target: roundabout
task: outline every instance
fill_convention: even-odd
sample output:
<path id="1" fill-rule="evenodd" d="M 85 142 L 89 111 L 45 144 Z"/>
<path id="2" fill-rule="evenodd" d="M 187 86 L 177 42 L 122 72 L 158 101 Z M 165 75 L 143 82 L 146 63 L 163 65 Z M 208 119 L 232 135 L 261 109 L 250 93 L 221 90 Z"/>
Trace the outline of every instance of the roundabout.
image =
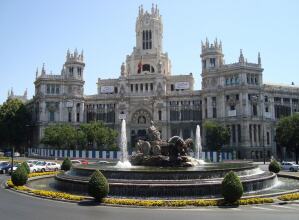
<path id="1" fill-rule="evenodd" d="M 250 206 L 228 207 L 224 208 L 214 207 L 188 208 L 164 209 L 166 208 L 133 208 L 121 207 L 101 206 L 97 203 L 91 202 L 87 202 L 71 203 L 38 198 L 18 193 L 5 189 L 4 186 L 8 178 L 8 177 L 2 174 L 0 178 L 1 182 L 0 194 L 1 200 L 0 212 L 2 217 L 6 219 L 23 220 L 42 219 L 46 220 L 59 219 L 68 219 L 77 220 L 88 219 L 92 220 L 94 219 L 117 220 L 119 219 L 124 220 L 128 219 L 133 220 L 137 220 L 141 219 L 145 220 L 156 219 L 184 219 L 188 220 L 197 218 L 210 220 L 215 219 L 223 219 L 227 220 L 232 219 L 239 219 L 241 218 L 245 220 L 262 218 L 277 219 L 281 219 L 282 216 L 287 219 L 298 219 L 299 205 L 295 203 L 282 205 L 276 204 Z"/>

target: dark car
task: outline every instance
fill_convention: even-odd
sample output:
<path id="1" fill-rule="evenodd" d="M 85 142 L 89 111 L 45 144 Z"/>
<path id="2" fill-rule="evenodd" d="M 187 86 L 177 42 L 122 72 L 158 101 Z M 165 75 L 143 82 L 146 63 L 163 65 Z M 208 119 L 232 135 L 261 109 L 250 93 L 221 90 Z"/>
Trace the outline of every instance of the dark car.
<path id="1" fill-rule="evenodd" d="M 8 171 L 11 167 L 10 163 L 7 161 L 0 161 L 0 173 L 7 173 Z"/>

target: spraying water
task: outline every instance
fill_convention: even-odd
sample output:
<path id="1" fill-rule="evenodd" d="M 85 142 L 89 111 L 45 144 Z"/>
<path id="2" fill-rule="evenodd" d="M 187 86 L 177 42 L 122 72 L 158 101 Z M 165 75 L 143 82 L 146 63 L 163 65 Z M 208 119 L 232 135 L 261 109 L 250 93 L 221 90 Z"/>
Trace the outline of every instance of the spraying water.
<path id="1" fill-rule="evenodd" d="M 201 142 L 200 127 L 201 126 L 197 125 L 196 130 L 195 145 L 195 159 L 199 160 L 200 159 L 202 158 L 202 147 Z"/>
<path id="2" fill-rule="evenodd" d="M 120 168 L 127 168 L 131 167 L 131 164 L 128 159 L 127 141 L 126 132 L 126 124 L 125 119 L 122 119 L 121 128 L 120 144 L 121 152 L 121 159 L 117 164 L 116 166 Z"/>

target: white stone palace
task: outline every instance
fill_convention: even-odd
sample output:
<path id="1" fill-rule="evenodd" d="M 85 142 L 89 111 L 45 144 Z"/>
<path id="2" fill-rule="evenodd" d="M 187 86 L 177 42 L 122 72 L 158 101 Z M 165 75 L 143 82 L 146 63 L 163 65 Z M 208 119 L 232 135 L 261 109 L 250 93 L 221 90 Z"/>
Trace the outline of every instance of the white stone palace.
<path id="1" fill-rule="evenodd" d="M 157 6 L 152 6 L 151 11 L 145 11 L 141 5 L 136 22 L 136 44 L 131 54 L 126 56 L 126 61 L 121 64 L 119 77 L 112 79 L 97 79 L 98 92 L 93 95 L 84 95 L 84 69 L 85 65 L 83 53 L 67 51 L 66 60 L 59 75 L 47 74 L 44 65 L 41 72 L 36 71 L 35 94 L 32 100 L 28 101 L 33 111 L 34 135 L 33 143 L 37 146 L 45 128 L 50 124 L 57 123 L 70 123 L 76 126 L 83 122 L 102 121 L 110 127 L 119 130 L 121 119 L 125 118 L 127 122 L 127 135 L 129 143 L 132 146 L 137 138 L 143 138 L 152 119 L 160 130 L 163 140 L 178 134 L 184 138 L 194 138 L 197 123 L 201 125 L 207 120 L 215 120 L 229 127 L 231 131 L 230 143 L 223 150 L 234 152 L 239 159 L 262 159 L 264 154 L 267 158 L 277 154 L 275 140 L 275 124 L 280 117 L 293 114 L 299 110 L 299 87 L 263 84 L 261 57 L 257 55 L 257 63 L 249 63 L 244 57 L 241 49 L 238 62 L 225 65 L 222 43 L 216 40 L 211 43 L 207 40 L 201 43 L 202 81 L 202 90 L 194 90 L 194 79 L 192 73 L 184 75 L 172 75 L 171 62 L 167 53 L 163 51 L 163 23 Z"/>

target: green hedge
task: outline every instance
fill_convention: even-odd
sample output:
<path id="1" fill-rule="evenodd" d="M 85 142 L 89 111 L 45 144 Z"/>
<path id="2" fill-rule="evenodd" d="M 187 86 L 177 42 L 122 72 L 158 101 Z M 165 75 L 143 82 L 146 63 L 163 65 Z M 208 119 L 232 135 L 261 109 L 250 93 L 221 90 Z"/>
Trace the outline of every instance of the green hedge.
<path id="1" fill-rule="evenodd" d="M 68 158 L 64 159 L 64 160 L 61 166 L 61 170 L 67 171 L 71 169 L 72 165 L 72 164 L 69 158 Z"/>
<path id="2" fill-rule="evenodd" d="M 28 175 L 30 173 L 30 169 L 28 164 L 26 163 L 28 162 L 24 162 L 20 165 L 23 166 L 23 167 L 26 171 Z"/>
<path id="3" fill-rule="evenodd" d="M 18 167 L 16 171 L 12 173 L 11 179 L 12 181 L 15 186 L 21 186 L 25 185 L 28 179 L 28 174 L 25 168 L 23 167 L 25 166 L 22 166 Z"/>
<path id="4" fill-rule="evenodd" d="M 102 199 L 108 195 L 109 191 L 109 185 L 107 180 L 103 174 L 98 170 L 96 170 L 92 175 L 88 184 L 88 191 L 90 196 L 94 197 L 96 201 L 102 201 Z"/>
<path id="5" fill-rule="evenodd" d="M 280 165 L 276 160 L 272 160 L 269 165 L 269 167 L 268 167 L 270 172 L 279 173 L 281 169 Z"/>
<path id="6" fill-rule="evenodd" d="M 235 202 L 241 198 L 243 194 L 243 187 L 239 177 L 232 171 L 230 171 L 230 172 L 226 174 L 222 182 L 222 194 L 224 198 L 224 200 L 230 203 L 234 203 Z"/>

